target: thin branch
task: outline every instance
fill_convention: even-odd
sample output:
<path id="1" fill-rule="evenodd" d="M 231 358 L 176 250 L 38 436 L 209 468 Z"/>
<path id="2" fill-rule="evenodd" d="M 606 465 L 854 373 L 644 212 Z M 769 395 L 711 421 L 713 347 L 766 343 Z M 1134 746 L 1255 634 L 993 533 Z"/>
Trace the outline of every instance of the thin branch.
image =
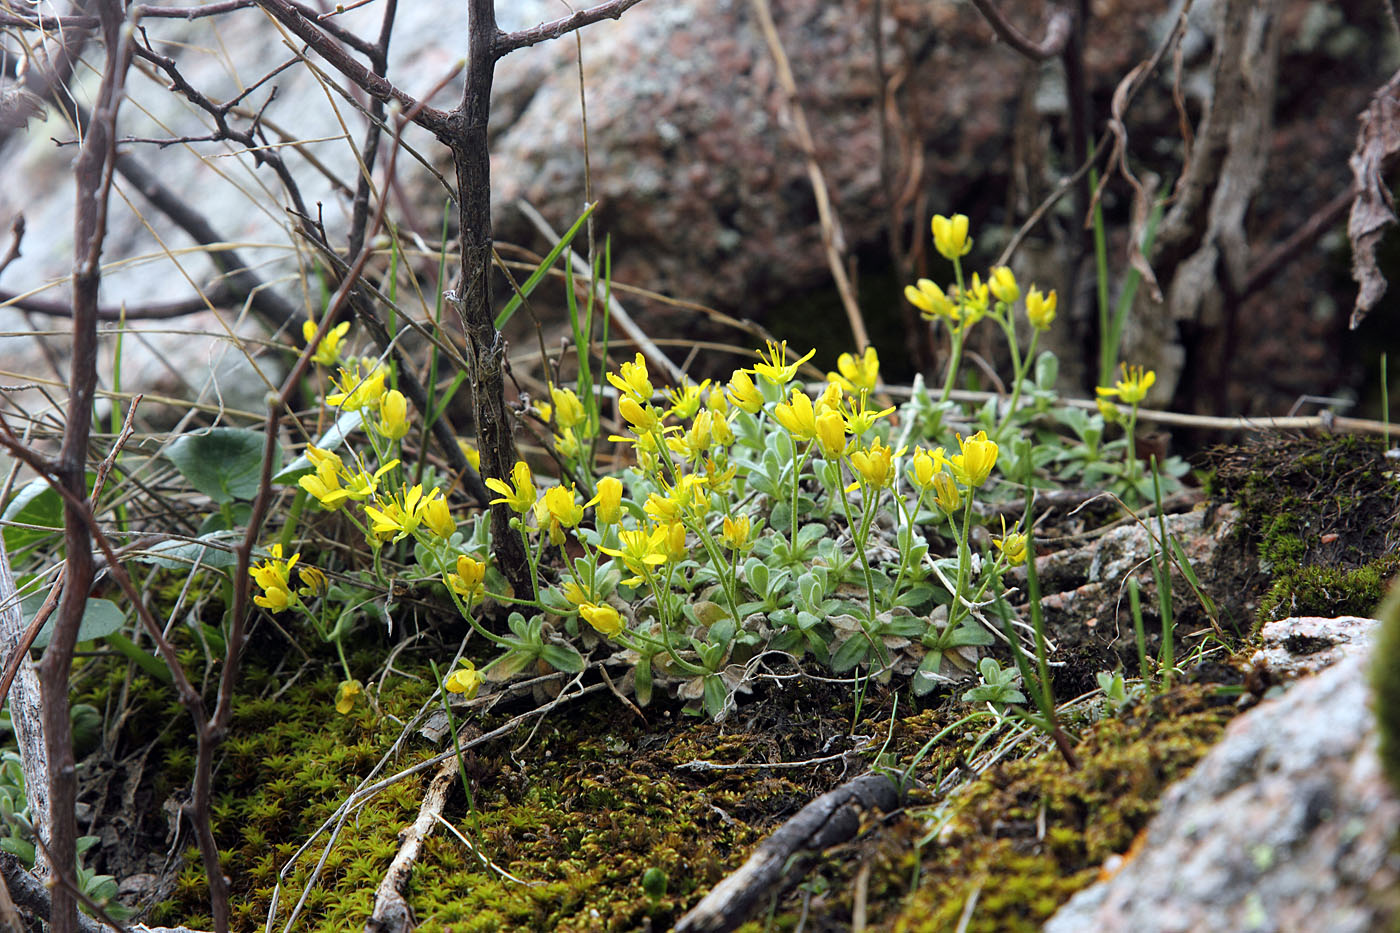
<path id="1" fill-rule="evenodd" d="M 176 301 L 155 303 L 132 307 L 98 307 L 96 314 L 99 321 L 142 320 L 168 320 L 207 310 L 221 304 L 231 304 L 241 300 L 231 289 L 223 284 L 203 296 L 194 296 Z M 0 307 L 12 307 L 29 312 L 53 317 L 68 318 L 72 316 L 71 305 L 65 301 L 35 298 L 31 293 L 19 293 L 0 288 Z"/>
<path id="2" fill-rule="evenodd" d="M 609 0 L 591 8 L 577 12 L 567 17 L 513 33 L 497 32 L 492 48 L 492 53 L 497 60 L 513 51 L 559 37 L 605 19 L 618 19 L 625 11 L 638 4 L 642 0 Z"/>
<path id="3" fill-rule="evenodd" d="M 11 263 L 21 255 L 20 249 L 25 230 L 25 219 L 22 213 L 17 213 L 11 225 L 11 243 L 4 256 L 0 258 L 0 274 L 4 271 Z"/>
<path id="4" fill-rule="evenodd" d="M 829 187 L 817 157 L 816 147 L 800 102 L 795 78 L 774 22 L 768 0 L 751 0 L 777 71 L 778 80 L 791 115 L 794 133 L 799 148 L 804 154 L 809 182 L 814 194 L 819 217 L 824 252 L 851 328 L 856 349 L 862 350 L 870 345 L 868 334 L 855 290 L 846 272 L 843 255 L 846 248 L 845 238 L 831 202 Z"/>
<path id="5" fill-rule="evenodd" d="M 1062 54 L 1070 37 L 1073 17 L 1067 11 L 1057 7 L 1051 7 L 1044 38 L 1038 43 L 1027 37 L 1014 26 L 991 0 L 972 0 L 973 4 L 1000 38 L 1019 53 L 1034 61 L 1044 61 Z"/>
<path id="6" fill-rule="evenodd" d="M 1246 297 L 1258 290 L 1277 274 L 1290 260 L 1342 220 L 1355 198 L 1355 192 L 1349 188 L 1340 193 L 1317 211 L 1288 238 L 1274 246 L 1248 273 L 1243 283 L 1239 285 L 1237 292 L 1241 297 Z"/>
<path id="7" fill-rule="evenodd" d="M 373 97 L 386 103 L 391 100 L 397 101 L 405 112 L 413 112 L 415 122 L 444 140 L 451 135 L 453 121 L 450 114 L 426 105 L 356 61 L 317 24 L 313 22 L 288 0 L 258 0 L 258 4 L 270 15 L 302 40 L 336 70 Z"/>

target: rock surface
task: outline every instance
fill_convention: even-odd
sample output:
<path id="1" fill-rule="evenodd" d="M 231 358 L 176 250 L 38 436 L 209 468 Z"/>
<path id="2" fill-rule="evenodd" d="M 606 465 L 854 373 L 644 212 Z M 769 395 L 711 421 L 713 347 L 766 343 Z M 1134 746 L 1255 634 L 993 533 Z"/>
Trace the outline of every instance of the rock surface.
<path id="1" fill-rule="evenodd" d="M 1262 643 L 1249 660 L 1255 671 L 1270 682 L 1293 680 L 1322 670 L 1349 656 L 1367 651 L 1371 634 L 1377 624 L 1375 619 L 1347 616 L 1330 619 L 1313 617 L 1289 618 L 1267 623 L 1261 630 Z"/>
<path id="2" fill-rule="evenodd" d="M 1354 933 L 1386 929 L 1397 913 L 1400 860 L 1391 850 L 1400 821 L 1400 801 L 1380 771 L 1363 654 L 1353 653 L 1326 671 L 1297 683 L 1279 699 L 1269 700 L 1232 722 L 1225 736 L 1188 777 L 1170 789 L 1138 855 L 1110 879 L 1080 892 L 1044 926 L 1045 933 L 1181 933 L 1205 930 Z"/>

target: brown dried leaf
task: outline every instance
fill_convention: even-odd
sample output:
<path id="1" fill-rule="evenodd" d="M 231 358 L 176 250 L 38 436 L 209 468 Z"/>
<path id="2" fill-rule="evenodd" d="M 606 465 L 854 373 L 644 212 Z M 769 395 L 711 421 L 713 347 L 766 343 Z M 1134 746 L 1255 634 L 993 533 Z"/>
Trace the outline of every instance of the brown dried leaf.
<path id="1" fill-rule="evenodd" d="M 1355 195 L 1348 224 L 1348 232 L 1353 252 L 1353 278 L 1360 286 L 1349 326 L 1354 330 L 1364 317 L 1379 301 L 1387 289 L 1387 282 L 1377 266 L 1375 253 L 1387 227 L 1397 222 L 1393 198 L 1383 176 L 1400 148 L 1400 72 L 1397 72 L 1374 96 L 1371 104 L 1361 116 L 1356 146 L 1349 163 L 1353 173 Z"/>

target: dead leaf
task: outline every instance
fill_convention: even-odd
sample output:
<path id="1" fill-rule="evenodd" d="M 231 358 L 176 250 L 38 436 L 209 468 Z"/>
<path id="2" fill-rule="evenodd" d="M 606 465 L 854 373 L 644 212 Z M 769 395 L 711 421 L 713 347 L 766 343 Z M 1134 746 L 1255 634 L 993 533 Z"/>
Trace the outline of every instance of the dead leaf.
<path id="1" fill-rule="evenodd" d="M 1397 72 L 1374 96 L 1370 105 L 1361 116 L 1356 146 L 1349 163 L 1353 173 L 1355 195 L 1348 224 L 1348 232 L 1353 252 L 1353 277 L 1359 288 L 1349 327 L 1355 329 L 1364 317 L 1379 301 L 1387 289 L 1387 282 L 1377 266 L 1375 253 L 1387 227 L 1397 222 L 1393 198 L 1383 176 L 1400 147 L 1400 72 Z"/>

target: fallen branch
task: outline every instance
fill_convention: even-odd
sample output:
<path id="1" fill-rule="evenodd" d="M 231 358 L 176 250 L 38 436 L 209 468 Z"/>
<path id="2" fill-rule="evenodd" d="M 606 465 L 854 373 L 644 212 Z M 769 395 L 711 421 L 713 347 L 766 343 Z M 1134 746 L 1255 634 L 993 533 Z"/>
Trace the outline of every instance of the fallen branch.
<path id="1" fill-rule="evenodd" d="M 375 906 L 371 917 L 364 927 L 365 933 L 408 933 L 415 925 L 412 913 L 404 895 L 411 873 L 422 849 L 423 841 L 431 831 L 445 804 L 450 790 L 458 772 L 458 763 L 455 757 L 442 762 L 429 784 L 415 821 L 400 834 L 401 846 L 376 891 Z"/>
<path id="2" fill-rule="evenodd" d="M 860 829 L 862 812 L 873 810 L 889 813 L 900 806 L 903 795 L 895 781 L 884 774 L 866 773 L 816 798 L 759 845 L 741 868 L 721 881 L 698 905 L 681 918 L 675 929 L 677 933 L 720 933 L 734 929 L 746 921 L 754 909 L 777 887 L 797 881 L 802 876 L 798 869 L 806 857 L 852 838 Z"/>

